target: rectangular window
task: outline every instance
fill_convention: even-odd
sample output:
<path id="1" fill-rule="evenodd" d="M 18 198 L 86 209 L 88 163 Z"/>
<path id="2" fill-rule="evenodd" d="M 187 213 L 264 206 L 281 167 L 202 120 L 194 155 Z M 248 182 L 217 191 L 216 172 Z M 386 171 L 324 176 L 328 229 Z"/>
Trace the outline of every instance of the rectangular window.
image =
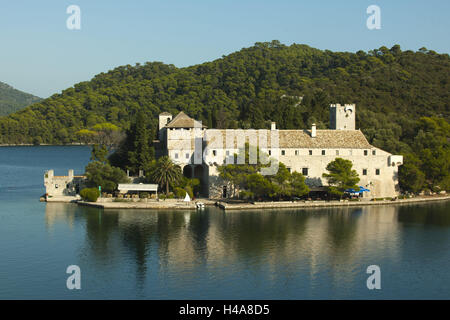
<path id="1" fill-rule="evenodd" d="M 175 159 L 178 159 L 178 153 L 175 153 L 174 157 L 175 155 Z"/>
<path id="2" fill-rule="evenodd" d="M 375 172 L 376 175 L 380 175 L 380 169 L 376 169 Z"/>
<path id="3" fill-rule="evenodd" d="M 229 156 L 230 151 L 227 150 L 226 152 L 226 156 Z"/>
<path id="4" fill-rule="evenodd" d="M 367 175 L 367 169 L 363 169 L 362 172 L 363 175 Z"/>
<path id="5" fill-rule="evenodd" d="M 325 150 L 322 150 L 322 155 L 325 155 L 326 154 Z"/>
<path id="6" fill-rule="evenodd" d="M 297 149 L 295 152 L 296 157 L 297 156 L 299 155 L 299 151 Z"/>
<path id="7" fill-rule="evenodd" d="M 290 174 L 291 172 L 291 168 L 288 167 L 287 169 Z"/>
<path id="8" fill-rule="evenodd" d="M 269 157 L 271 154 L 271 150 L 269 150 L 268 153 Z"/>
<path id="9" fill-rule="evenodd" d="M 281 152 L 281 156 L 282 154 L 284 157 L 285 153 L 285 150 L 282 150 Z"/>
<path id="10" fill-rule="evenodd" d="M 364 156 L 367 156 L 368 154 L 368 150 L 364 150 Z"/>
<path id="11" fill-rule="evenodd" d="M 372 150 L 372 155 L 376 155 L 376 150 Z"/>
<path id="12" fill-rule="evenodd" d="M 336 150 L 336 155 L 339 155 L 339 150 Z"/>
<path id="13" fill-rule="evenodd" d="M 308 168 L 302 168 L 302 175 L 304 176 L 308 176 Z"/>
<path id="14" fill-rule="evenodd" d="M 217 155 L 217 151 L 215 150 L 212 151 L 214 157 L 215 156 Z"/>
<path id="15" fill-rule="evenodd" d="M 186 153 L 186 159 L 189 159 L 190 158 L 190 154 L 188 153 Z"/>
<path id="16" fill-rule="evenodd" d="M 313 154 L 312 150 L 309 150 L 309 155 L 312 155 Z"/>
<path id="17" fill-rule="evenodd" d="M 352 153 L 352 149 L 349 150 L 349 155 L 352 155 L 353 151 Z"/>

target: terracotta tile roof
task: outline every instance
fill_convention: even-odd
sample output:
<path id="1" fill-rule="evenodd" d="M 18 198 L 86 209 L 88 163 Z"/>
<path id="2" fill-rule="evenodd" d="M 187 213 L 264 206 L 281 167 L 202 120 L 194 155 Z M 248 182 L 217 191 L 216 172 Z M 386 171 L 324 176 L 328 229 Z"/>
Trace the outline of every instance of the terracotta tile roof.
<path id="1" fill-rule="evenodd" d="M 200 127 L 200 126 L 205 128 L 206 126 L 205 125 L 201 125 L 200 122 L 191 118 L 183 112 L 182 111 L 165 127 L 172 128 L 189 128 Z"/>
<path id="2" fill-rule="evenodd" d="M 359 130 L 317 130 L 316 137 L 312 138 L 309 130 L 279 130 L 279 142 L 280 148 L 354 148 L 367 149 L 372 147 L 367 140 L 363 133 Z"/>
<path id="3" fill-rule="evenodd" d="M 309 130 L 277 130 L 279 137 L 279 148 L 308 148 L 315 149 L 313 148 L 329 149 L 333 148 L 358 149 L 368 149 L 372 148 L 362 132 L 359 130 L 316 130 L 316 137 L 312 138 Z M 206 131 L 206 133 L 210 140 L 210 145 L 222 145 L 222 141 L 225 146 L 227 130 L 221 129 L 210 129 Z M 248 130 L 235 130 L 235 146 L 237 141 L 237 136 L 246 135 L 245 139 L 248 143 Z M 260 130 L 262 131 L 266 131 L 267 137 L 267 145 L 271 146 L 271 130 Z M 220 139 L 220 133 L 223 138 Z"/>
<path id="4" fill-rule="evenodd" d="M 321 148 L 325 149 L 329 148 L 362 149 L 367 149 L 372 148 L 363 133 L 359 130 L 316 130 L 316 137 L 312 138 L 309 130 L 277 130 L 279 137 L 279 148 Z M 169 128 L 192 128 L 196 126 L 200 126 L 200 122 L 191 118 L 182 111 L 166 126 Z M 225 145 L 227 129 L 210 129 L 206 131 L 206 135 L 210 135 L 211 139 L 210 143 L 218 143 L 222 146 L 221 140 Z M 238 135 L 248 135 L 249 131 L 240 129 L 235 130 L 231 129 L 230 131 Z M 259 131 L 265 131 L 267 135 L 268 146 L 270 146 L 271 134 L 271 130 L 264 129 Z M 220 133 L 223 139 L 218 139 L 214 135 Z M 248 137 L 244 140 L 248 141 Z M 205 128 L 204 124 L 202 127 Z"/>

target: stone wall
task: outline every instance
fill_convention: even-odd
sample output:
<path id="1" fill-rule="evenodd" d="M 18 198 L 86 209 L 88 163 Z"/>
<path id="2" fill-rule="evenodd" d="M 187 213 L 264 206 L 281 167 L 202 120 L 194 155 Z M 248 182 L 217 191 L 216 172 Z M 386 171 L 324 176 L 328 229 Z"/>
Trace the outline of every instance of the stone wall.
<path id="1" fill-rule="evenodd" d="M 46 189 L 46 194 L 51 197 L 66 196 L 75 196 L 85 187 L 86 177 L 84 176 L 75 176 L 73 170 L 69 170 L 67 176 L 54 176 L 54 170 L 48 170 L 44 176 L 44 185 Z"/>
<path id="2" fill-rule="evenodd" d="M 398 156 L 393 156 L 389 153 L 377 148 L 371 149 L 280 149 L 279 160 L 286 165 L 291 172 L 296 171 L 303 174 L 303 168 L 307 169 L 306 182 L 310 187 L 314 187 L 327 186 L 327 181 L 321 176 L 326 170 L 327 165 L 338 157 L 352 161 L 354 171 L 355 169 L 361 179 L 358 185 L 368 188 L 371 192 L 365 192 L 363 196 L 372 198 L 393 197 L 397 196 L 399 191 L 398 180 L 398 166 L 401 165 L 402 158 Z M 218 177 L 218 173 L 215 166 L 210 166 L 210 175 L 209 179 L 210 189 L 210 197 L 214 198 L 218 198 L 222 197 L 223 186 L 226 185 L 224 181 Z M 312 155 L 308 154 L 310 150 L 312 151 Z M 391 158 L 396 160 L 396 162 L 392 162 Z M 285 155 L 280 155 L 283 150 Z M 321 154 L 324 150 L 325 155 Z"/>

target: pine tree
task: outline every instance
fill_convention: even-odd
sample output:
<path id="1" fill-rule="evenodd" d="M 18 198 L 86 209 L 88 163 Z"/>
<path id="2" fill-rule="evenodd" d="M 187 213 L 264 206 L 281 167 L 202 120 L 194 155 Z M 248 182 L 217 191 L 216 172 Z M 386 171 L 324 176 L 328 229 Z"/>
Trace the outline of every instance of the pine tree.
<path id="1" fill-rule="evenodd" d="M 146 115 L 143 111 L 137 113 L 135 120 L 130 129 L 128 135 L 128 139 L 127 139 L 131 146 L 131 150 L 128 151 L 129 169 L 137 173 L 139 170 L 143 170 L 154 157 L 154 150 L 151 144 L 151 129 L 149 129 L 148 117 Z"/>

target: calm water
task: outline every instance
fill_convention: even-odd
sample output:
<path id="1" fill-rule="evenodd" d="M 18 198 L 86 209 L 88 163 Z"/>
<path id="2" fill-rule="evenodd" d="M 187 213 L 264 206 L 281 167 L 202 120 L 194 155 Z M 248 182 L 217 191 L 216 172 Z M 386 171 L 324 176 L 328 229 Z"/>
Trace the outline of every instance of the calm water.
<path id="1" fill-rule="evenodd" d="M 67 169 L 72 168 L 81 174 L 89 158 L 89 149 L 84 147 L 18 147 L 14 148 L 0 148 L 0 298 L 87 299 L 103 298 L 146 299 L 335 299 L 377 298 L 450 299 L 450 202 L 421 205 L 385 206 L 344 209 L 295 210 L 225 213 L 214 208 L 201 212 L 138 211 L 116 210 L 106 211 L 67 204 L 45 204 L 38 201 L 43 192 L 43 171 L 52 167 L 56 174 L 66 174 Z M 80 265 L 82 278 L 82 290 L 70 292 L 66 287 L 66 268 L 70 265 Z M 381 290 L 369 291 L 366 286 L 366 267 L 374 264 L 381 267 Z"/>

